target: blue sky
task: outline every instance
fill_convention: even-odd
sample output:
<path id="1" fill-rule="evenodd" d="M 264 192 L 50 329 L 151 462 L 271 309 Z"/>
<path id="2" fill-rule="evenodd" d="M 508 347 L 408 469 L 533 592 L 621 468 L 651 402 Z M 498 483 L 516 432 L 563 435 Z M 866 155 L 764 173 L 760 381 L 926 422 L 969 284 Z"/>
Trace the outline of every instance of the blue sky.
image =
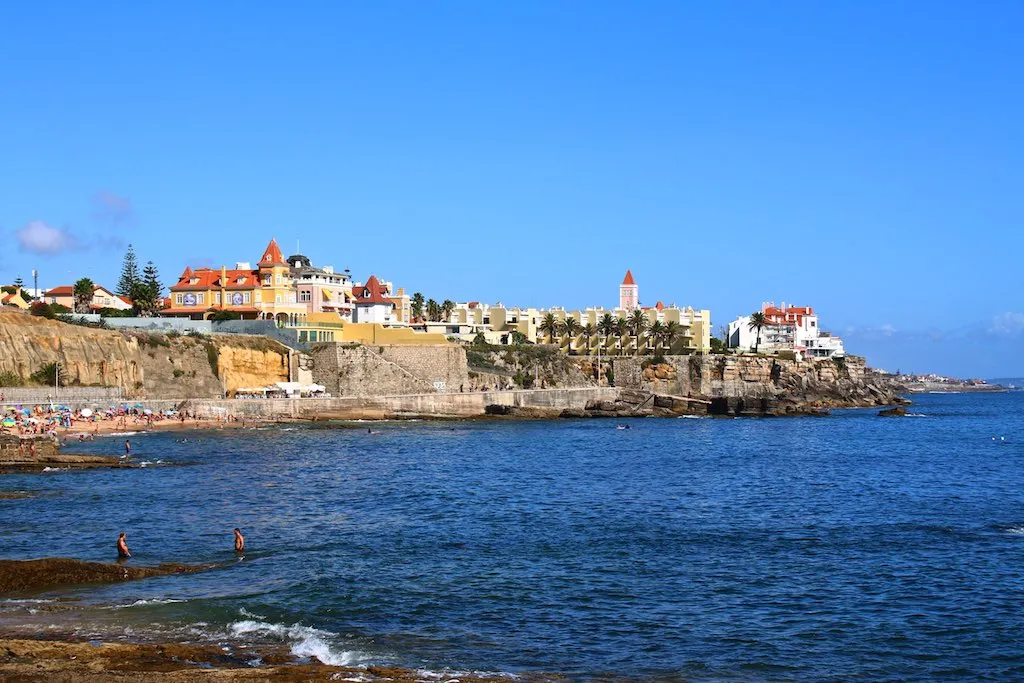
<path id="1" fill-rule="evenodd" d="M 130 3 L 6 3 L 0 13 L 0 230 L 10 246 L 0 254 L 0 281 L 40 269 L 42 286 L 65 284 L 83 275 L 114 286 L 127 242 L 170 282 L 187 266 L 256 261 L 271 235 L 290 253 L 297 241 L 315 263 L 350 268 L 358 280 L 373 273 L 431 297 L 533 306 L 613 306 L 625 268 L 633 269 L 644 305 L 660 301 L 711 309 L 716 326 L 769 300 L 815 306 L 825 327 L 846 336 L 848 349 L 880 367 L 976 376 L 1024 375 L 1024 301 L 1021 269 L 1024 165 L 1024 6 L 1016 2 L 841 2 L 626 3 L 578 2 L 295 3 L 176 3 L 157 8 Z"/>

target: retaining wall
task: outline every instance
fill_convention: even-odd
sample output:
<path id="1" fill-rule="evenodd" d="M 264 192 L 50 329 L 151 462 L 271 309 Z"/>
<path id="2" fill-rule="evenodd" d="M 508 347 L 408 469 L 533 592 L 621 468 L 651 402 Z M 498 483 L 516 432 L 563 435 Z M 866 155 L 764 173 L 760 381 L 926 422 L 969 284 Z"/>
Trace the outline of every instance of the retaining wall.
<path id="1" fill-rule="evenodd" d="M 555 414 L 563 409 L 584 409 L 589 401 L 615 401 L 619 390 L 613 387 L 592 388 L 581 388 L 499 391 L 464 393 L 437 393 L 391 396 L 327 398 L 269 399 L 193 399 L 186 401 L 186 409 L 204 417 L 232 416 L 256 419 L 381 419 L 412 417 L 466 418 L 484 416 L 487 405 L 499 405 L 533 409 L 546 409 Z M 183 401 L 142 401 L 147 408 L 157 411 L 178 408 Z"/>

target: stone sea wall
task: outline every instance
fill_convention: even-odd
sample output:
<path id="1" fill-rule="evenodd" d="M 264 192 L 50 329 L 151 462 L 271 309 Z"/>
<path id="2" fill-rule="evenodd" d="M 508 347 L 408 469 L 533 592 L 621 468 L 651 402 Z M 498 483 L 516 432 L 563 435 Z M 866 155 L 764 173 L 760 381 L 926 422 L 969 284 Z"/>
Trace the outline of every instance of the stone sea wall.
<path id="1" fill-rule="evenodd" d="M 616 401 L 620 391 L 614 387 L 592 388 L 521 390 L 462 393 L 435 393 L 382 396 L 282 399 L 189 400 L 184 405 L 171 401 L 146 401 L 144 405 L 155 410 L 179 407 L 205 417 L 225 417 L 229 415 L 251 419 L 287 419 L 332 420 L 424 418 L 468 418 L 504 414 L 533 417 L 558 417 L 565 409 L 580 410 L 595 402 Z M 493 406 L 503 406 L 512 410 L 496 411 Z"/>
<path id="2" fill-rule="evenodd" d="M 468 371 L 465 350 L 456 345 L 428 346 L 370 345 L 354 347 L 340 344 L 320 344 L 311 349 L 313 381 L 326 387 L 327 392 L 335 396 L 371 396 L 444 392 L 456 392 L 469 386 Z"/>

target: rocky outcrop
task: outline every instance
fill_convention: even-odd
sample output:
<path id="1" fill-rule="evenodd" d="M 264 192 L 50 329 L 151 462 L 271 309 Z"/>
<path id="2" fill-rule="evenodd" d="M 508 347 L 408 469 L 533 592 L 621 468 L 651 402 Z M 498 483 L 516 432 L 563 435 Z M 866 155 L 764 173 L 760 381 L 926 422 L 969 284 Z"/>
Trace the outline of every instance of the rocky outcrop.
<path id="1" fill-rule="evenodd" d="M 238 388 L 261 387 L 289 379 L 290 349 L 272 340 L 242 335 L 219 335 L 207 337 L 100 329 L 68 324 L 20 313 L 0 312 L 0 375 L 6 375 L 6 382 L 31 383 L 33 375 L 56 363 L 60 364 L 61 386 L 119 387 L 126 398 L 218 398 Z"/>
<path id="2" fill-rule="evenodd" d="M 145 567 L 88 562 L 67 558 L 46 558 L 30 560 L 0 560 L 0 594 L 18 591 L 40 590 L 56 586 L 91 583 L 112 583 L 164 575 L 191 573 L 210 569 L 213 565 L 201 565 L 166 564 L 153 567 Z"/>
<path id="3" fill-rule="evenodd" d="M 902 417 L 907 415 L 906 407 L 901 406 L 897 406 L 879 411 L 878 415 L 885 417 Z"/>
<path id="4" fill-rule="evenodd" d="M 218 373 L 220 381 L 229 394 L 239 389 L 272 386 L 277 382 L 288 382 L 290 375 L 290 356 L 288 348 L 275 341 L 258 337 L 237 339 L 233 336 L 222 335 L 212 338 L 212 343 L 216 344 Z"/>
<path id="5" fill-rule="evenodd" d="M 617 358 L 612 362 L 617 386 L 642 389 L 658 395 L 708 399 L 707 412 L 714 415 L 822 415 L 832 408 L 891 405 L 906 402 L 896 394 L 901 388 L 871 374 L 862 358 L 850 357 L 841 360 L 797 361 L 764 356 L 707 355 L 667 357 L 661 362 L 632 358 Z"/>
<path id="6" fill-rule="evenodd" d="M 59 362 L 61 378 L 65 383 L 86 386 L 119 386 L 134 396 L 143 386 L 143 373 L 138 345 L 120 333 L 71 325 L 15 312 L 0 312 L 0 373 L 24 381 L 51 364 Z"/>

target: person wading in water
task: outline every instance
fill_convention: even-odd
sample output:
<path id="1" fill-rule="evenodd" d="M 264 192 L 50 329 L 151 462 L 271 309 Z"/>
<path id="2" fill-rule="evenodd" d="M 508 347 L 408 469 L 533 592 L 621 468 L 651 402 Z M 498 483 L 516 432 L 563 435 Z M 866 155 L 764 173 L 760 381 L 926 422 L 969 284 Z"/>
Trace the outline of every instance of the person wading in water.
<path id="1" fill-rule="evenodd" d="M 245 546 L 245 541 L 243 536 L 241 533 L 239 528 L 234 528 L 234 543 L 235 551 L 238 553 L 244 552 Z"/>
<path id="2" fill-rule="evenodd" d="M 116 545 L 119 559 L 126 559 L 132 557 L 126 542 L 126 533 L 121 531 Z"/>

